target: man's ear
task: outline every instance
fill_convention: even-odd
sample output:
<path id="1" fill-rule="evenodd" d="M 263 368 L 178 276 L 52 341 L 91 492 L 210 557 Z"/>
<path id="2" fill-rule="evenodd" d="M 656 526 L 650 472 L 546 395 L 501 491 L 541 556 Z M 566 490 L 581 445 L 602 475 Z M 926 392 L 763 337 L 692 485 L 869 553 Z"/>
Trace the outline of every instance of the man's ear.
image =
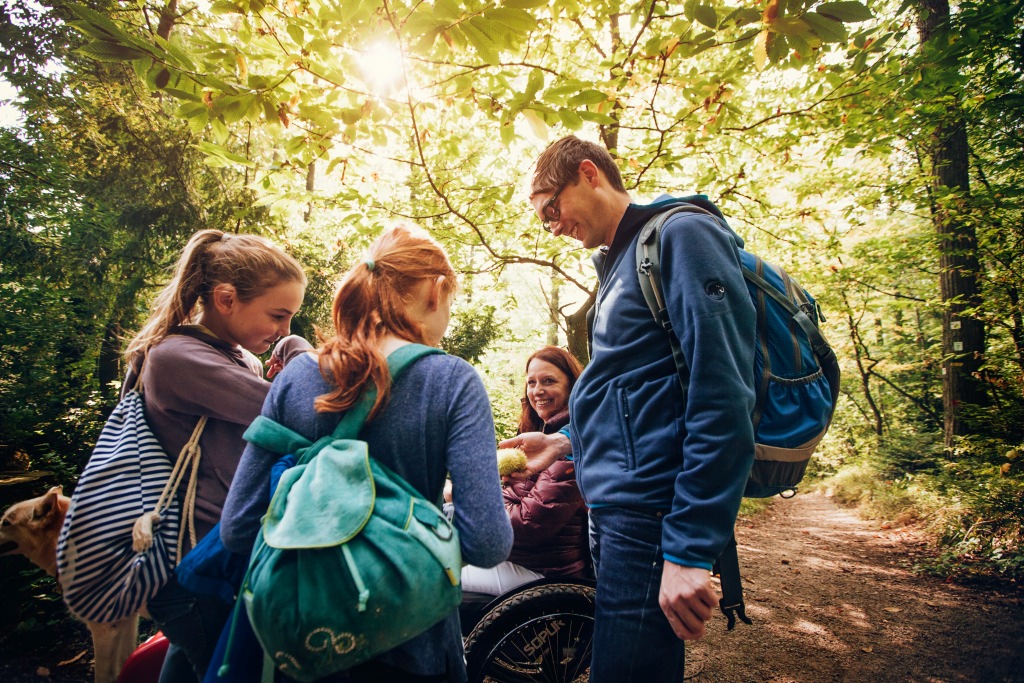
<path id="1" fill-rule="evenodd" d="M 226 314 L 230 312 L 237 301 L 237 294 L 233 285 L 225 283 L 218 283 L 211 292 L 211 298 L 213 305 L 219 313 Z"/>
<path id="2" fill-rule="evenodd" d="M 584 159 L 580 164 L 579 169 L 579 173 L 583 180 L 592 187 L 596 187 L 599 180 L 599 169 L 590 159 Z"/>

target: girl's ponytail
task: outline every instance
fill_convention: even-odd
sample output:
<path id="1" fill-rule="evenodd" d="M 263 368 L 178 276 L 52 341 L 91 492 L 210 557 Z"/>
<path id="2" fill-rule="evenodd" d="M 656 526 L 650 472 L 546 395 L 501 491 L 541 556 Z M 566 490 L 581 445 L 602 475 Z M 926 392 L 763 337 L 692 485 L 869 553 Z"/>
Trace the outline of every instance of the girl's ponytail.
<path id="1" fill-rule="evenodd" d="M 442 247 L 425 232 L 398 224 L 384 233 L 371 246 L 367 259 L 359 262 L 348 271 L 337 291 L 332 308 L 335 336 L 325 342 L 319 352 L 320 373 L 335 385 L 335 390 L 316 398 L 315 409 L 321 412 L 340 412 L 354 405 L 369 382 L 373 382 L 378 389 L 377 397 L 369 418 L 373 418 L 389 394 L 390 382 L 386 359 L 379 349 L 379 343 L 388 334 L 416 343 L 427 343 L 425 331 L 420 324 L 409 317 L 407 309 L 414 301 L 416 287 L 425 281 L 434 281 L 440 276 L 445 277 L 443 293 L 450 294 L 456 288 L 456 275 Z"/>

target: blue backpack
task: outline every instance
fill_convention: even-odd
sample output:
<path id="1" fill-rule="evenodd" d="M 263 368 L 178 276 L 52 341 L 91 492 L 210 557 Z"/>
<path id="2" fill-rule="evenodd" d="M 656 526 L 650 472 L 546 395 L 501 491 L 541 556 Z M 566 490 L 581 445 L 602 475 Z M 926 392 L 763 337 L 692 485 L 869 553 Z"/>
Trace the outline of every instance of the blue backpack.
<path id="1" fill-rule="evenodd" d="M 839 390 L 839 364 L 834 352 L 819 330 L 818 321 L 824 319 L 814 298 L 783 270 L 746 251 L 740 250 L 741 265 L 749 293 L 756 310 L 754 377 L 756 385 L 755 407 L 752 415 L 755 437 L 755 459 L 744 493 L 745 497 L 764 498 L 793 491 L 802 479 L 811 456 L 830 425 Z M 693 204 L 683 203 L 671 207 L 650 219 L 641 230 L 637 245 L 636 260 L 640 283 L 646 301 L 657 323 L 667 331 L 683 392 L 687 393 L 689 370 L 665 309 L 660 277 L 660 233 L 668 218 L 680 213 L 699 213 L 721 220 L 718 216 Z"/>
<path id="2" fill-rule="evenodd" d="M 755 458 L 743 496 L 763 499 L 779 494 L 787 497 L 794 494 L 816 447 L 829 427 L 839 393 L 840 369 L 836 355 L 819 330 L 818 323 L 825 320 L 814 298 L 782 269 L 741 248 L 739 252 L 743 274 L 756 312 L 754 369 L 756 396 L 752 417 L 755 441 Z M 678 203 L 652 217 L 641 230 L 636 249 L 637 270 L 643 295 L 657 323 L 667 332 L 685 398 L 690 374 L 678 340 L 669 321 L 662 294 L 660 266 L 660 233 L 667 219 L 679 213 L 701 213 L 722 222 L 721 217 L 689 202 Z M 720 605 L 732 630 L 736 616 L 748 624 L 743 601 L 735 541 L 733 537 L 719 559 L 715 571 L 721 575 L 723 595 Z"/>

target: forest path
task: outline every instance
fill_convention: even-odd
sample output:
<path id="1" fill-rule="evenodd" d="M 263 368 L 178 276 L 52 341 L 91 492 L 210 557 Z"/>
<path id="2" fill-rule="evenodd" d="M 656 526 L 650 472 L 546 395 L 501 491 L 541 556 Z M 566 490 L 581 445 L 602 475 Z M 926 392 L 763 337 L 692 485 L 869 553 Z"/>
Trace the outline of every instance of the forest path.
<path id="1" fill-rule="evenodd" d="M 919 681 L 931 683 L 1024 681 L 1024 591 L 1010 587 L 1000 590 L 963 587 L 913 573 L 914 557 L 926 551 L 923 539 L 911 529 L 894 529 L 880 523 L 863 520 L 822 494 L 801 494 L 789 500 L 777 499 L 765 513 L 738 523 L 737 538 L 748 615 L 755 622 L 751 627 L 740 622 L 730 633 L 720 613 L 711 621 L 706 638 L 688 648 L 688 679 L 705 683 L 718 682 L 801 683 L 899 681 Z"/>

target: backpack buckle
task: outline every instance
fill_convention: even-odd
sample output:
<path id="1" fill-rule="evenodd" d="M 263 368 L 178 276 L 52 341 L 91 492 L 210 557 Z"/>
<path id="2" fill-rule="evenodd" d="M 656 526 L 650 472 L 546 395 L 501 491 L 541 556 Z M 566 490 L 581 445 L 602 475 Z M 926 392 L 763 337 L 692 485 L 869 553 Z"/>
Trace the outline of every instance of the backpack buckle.
<path id="1" fill-rule="evenodd" d="M 752 625 L 752 620 L 745 614 L 745 604 L 742 600 L 735 604 L 729 605 L 722 604 L 726 601 L 720 599 L 720 611 L 724 614 L 727 619 L 727 630 L 733 630 L 736 624 L 737 617 L 746 624 Z"/>

